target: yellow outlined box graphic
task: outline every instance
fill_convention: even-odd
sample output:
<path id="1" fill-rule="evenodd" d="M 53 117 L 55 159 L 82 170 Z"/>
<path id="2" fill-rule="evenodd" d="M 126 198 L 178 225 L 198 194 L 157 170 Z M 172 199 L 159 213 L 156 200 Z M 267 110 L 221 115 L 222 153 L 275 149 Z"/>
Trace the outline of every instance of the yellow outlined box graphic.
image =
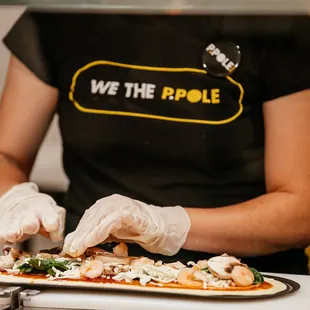
<path id="1" fill-rule="evenodd" d="M 226 79 L 235 86 L 239 88 L 240 94 L 238 102 L 239 106 L 237 113 L 227 119 L 215 121 L 209 120 L 191 119 L 171 117 L 149 114 L 131 112 L 106 110 L 86 108 L 81 105 L 74 97 L 77 80 L 81 73 L 93 67 L 102 65 L 119 67 L 137 70 L 159 72 L 168 72 L 175 73 L 186 72 L 202 74 L 208 74 L 206 70 L 191 68 L 177 68 L 155 67 L 135 65 L 121 63 L 109 61 L 101 60 L 99 61 L 95 61 L 88 64 L 79 69 L 73 76 L 69 94 L 69 99 L 75 106 L 78 110 L 84 113 L 99 114 L 122 116 L 144 118 L 152 119 L 175 122 L 200 124 L 219 125 L 230 123 L 236 119 L 242 114 L 243 110 L 243 104 L 244 90 L 242 85 L 227 75 Z"/>

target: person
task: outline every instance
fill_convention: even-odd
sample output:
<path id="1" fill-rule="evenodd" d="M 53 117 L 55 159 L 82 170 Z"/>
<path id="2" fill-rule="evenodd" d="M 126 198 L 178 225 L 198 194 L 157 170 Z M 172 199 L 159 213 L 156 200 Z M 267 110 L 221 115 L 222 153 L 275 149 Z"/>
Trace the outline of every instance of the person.
<path id="1" fill-rule="evenodd" d="M 308 268 L 304 249 L 310 242 L 310 139 L 310 90 L 307 31 L 310 19 L 303 17 L 281 23 L 276 17 L 269 19 L 211 16 L 143 16 L 49 13 L 27 11 L 16 23 L 3 41 L 12 53 L 0 109 L 0 242 L 20 242 L 39 232 L 55 241 L 61 241 L 65 233 L 64 251 L 73 256 L 81 255 L 88 247 L 104 244 L 105 248 L 120 240 L 128 242 L 131 255 L 145 255 L 159 259 L 185 261 L 206 258 L 210 255 L 228 253 L 263 271 L 302 273 Z M 58 206 L 53 198 L 39 191 L 38 186 L 29 181 L 29 175 L 40 144 L 55 113 L 59 114 L 59 122 L 63 143 L 63 162 L 70 184 L 62 205 Z"/>

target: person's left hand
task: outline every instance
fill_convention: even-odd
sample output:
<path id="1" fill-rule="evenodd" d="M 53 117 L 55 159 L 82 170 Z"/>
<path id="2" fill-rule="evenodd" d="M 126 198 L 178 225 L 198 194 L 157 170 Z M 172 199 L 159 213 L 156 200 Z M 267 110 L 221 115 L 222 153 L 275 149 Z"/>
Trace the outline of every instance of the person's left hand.
<path id="1" fill-rule="evenodd" d="M 124 241 L 135 242 L 148 251 L 153 253 L 157 253 L 169 256 L 175 255 L 181 248 L 185 242 L 190 228 L 190 219 L 185 209 L 179 206 L 171 207 L 159 207 L 141 202 L 115 193 L 114 195 L 98 200 L 93 206 L 86 211 L 79 224 L 76 230 L 66 237 L 63 250 L 66 254 L 76 257 L 84 253 L 87 248 L 95 246 L 108 240 L 115 238 Z"/>

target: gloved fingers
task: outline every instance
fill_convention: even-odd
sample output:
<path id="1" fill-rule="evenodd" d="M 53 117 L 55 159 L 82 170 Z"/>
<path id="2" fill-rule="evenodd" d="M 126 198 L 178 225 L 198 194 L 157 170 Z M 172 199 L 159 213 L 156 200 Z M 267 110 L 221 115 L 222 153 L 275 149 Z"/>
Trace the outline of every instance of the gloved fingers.
<path id="1" fill-rule="evenodd" d="M 21 238 L 23 234 L 21 228 L 21 222 L 19 218 L 16 218 L 16 219 L 9 223 L 9 226 L 6 231 L 4 236 L 5 242 L 9 242 L 13 243 L 17 242 Z"/>
<path id="2" fill-rule="evenodd" d="M 13 243 L 17 242 L 21 242 L 24 237 L 24 235 L 34 235 L 38 233 L 40 227 L 40 223 L 39 220 L 34 212 L 30 212 L 23 211 L 25 212 L 22 212 L 17 216 L 15 218 L 9 225 L 9 229 L 7 229 L 5 237 L 6 241 Z"/>
<path id="3" fill-rule="evenodd" d="M 140 243 L 147 243 L 152 236 L 151 232 L 152 228 L 152 224 L 144 215 L 137 213 L 126 211 L 122 215 L 122 227 L 113 234 L 114 237 L 120 240 L 131 240 L 131 242 Z"/>
<path id="4" fill-rule="evenodd" d="M 90 226 L 91 230 L 76 231 L 68 236 L 68 243 L 65 242 L 64 251 L 71 256 L 76 257 L 81 255 L 85 252 L 87 248 L 95 246 L 105 241 L 113 230 L 117 229 L 119 220 L 113 218 L 113 221 L 103 221 L 102 225 L 95 227 L 91 227 Z"/>
<path id="5" fill-rule="evenodd" d="M 64 234 L 65 226 L 66 210 L 63 208 L 59 207 L 59 223 L 58 230 L 50 232 L 50 237 L 53 242 L 59 242 L 63 240 Z"/>
<path id="6" fill-rule="evenodd" d="M 64 252 L 72 257 L 76 257 L 81 255 L 85 252 L 87 248 L 95 246 L 105 241 L 110 235 L 121 227 L 121 219 L 118 214 L 112 213 L 95 225 L 90 222 L 88 226 L 84 228 L 84 225 L 81 227 L 78 226 L 77 230 L 66 237 L 64 247 Z"/>
<path id="7" fill-rule="evenodd" d="M 0 245 L 6 244 L 5 243 L 6 241 L 4 237 L 5 236 L 5 232 L 2 230 L 0 230 Z"/>
<path id="8" fill-rule="evenodd" d="M 114 243 L 112 242 L 118 243 L 122 242 L 122 241 L 112 235 L 111 235 L 102 242 L 100 243 L 103 244 Z"/>
<path id="9" fill-rule="evenodd" d="M 45 230 L 44 227 L 40 226 L 40 228 L 38 232 L 40 235 L 44 237 L 49 239 L 50 237 L 50 233 Z"/>
<path id="10" fill-rule="evenodd" d="M 116 231 L 120 229 L 122 225 L 122 223 L 121 219 L 117 213 L 114 213 L 109 215 L 103 220 L 102 220 L 98 227 L 96 229 L 92 229 L 90 233 L 86 236 L 85 241 L 87 245 L 87 247 L 91 247 L 103 242 Z"/>
<path id="11" fill-rule="evenodd" d="M 23 216 L 21 221 L 20 224 L 21 235 L 19 237 L 15 242 L 23 242 L 23 241 L 28 239 L 29 237 L 37 234 L 40 228 L 40 223 L 39 219 L 34 215 L 36 214 L 25 214 L 25 216 Z"/>
<path id="12" fill-rule="evenodd" d="M 6 232 L 6 227 L 5 222 L 7 222 L 3 220 L 5 219 L 0 217 L 1 221 L 0 219 L 0 245 L 2 245 L 6 243 L 6 238 L 5 240 Z"/>
<path id="13" fill-rule="evenodd" d="M 69 234 L 65 237 L 62 254 L 67 254 L 71 256 L 75 256 L 76 249 L 71 245 L 78 240 L 83 236 L 88 233 L 88 231 L 92 228 L 96 229 L 95 228 L 99 225 L 100 221 L 100 217 L 92 216 L 91 217 L 92 213 L 88 208 L 84 213 L 84 214 L 79 223 L 75 231 Z"/>
<path id="14" fill-rule="evenodd" d="M 128 211 L 124 211 L 122 215 L 122 221 L 125 228 L 126 226 L 126 231 L 137 236 L 144 234 L 149 230 L 151 224 L 148 218 L 140 214 Z"/>
<path id="15" fill-rule="evenodd" d="M 89 209 L 87 209 L 84 213 L 82 217 L 79 222 L 77 227 L 76 230 L 81 230 L 88 229 L 90 221 L 91 223 L 92 221 L 95 225 L 99 225 L 94 220 L 98 221 L 99 219 L 99 215 L 97 218 L 97 214 L 94 215 L 92 211 Z"/>
<path id="16" fill-rule="evenodd" d="M 137 233 L 131 232 L 127 229 L 120 229 L 114 233 L 112 239 L 111 237 L 112 242 L 118 242 L 113 240 L 121 240 L 121 242 L 137 243 L 139 244 L 148 242 L 149 238 L 149 236 L 145 235 L 138 235 Z M 108 243 L 108 240 L 107 242 L 104 243 Z"/>
<path id="17" fill-rule="evenodd" d="M 56 243 L 59 242 L 63 241 L 64 237 L 64 229 L 61 229 L 63 230 L 59 230 L 54 232 L 49 233 L 49 236 L 52 241 Z"/>
<path id="18" fill-rule="evenodd" d="M 135 243 L 135 241 L 131 239 L 121 238 L 119 238 L 114 235 L 110 235 L 107 239 L 104 239 L 106 240 L 102 242 L 102 244 L 115 243 Z M 117 233 L 119 232 L 118 230 Z M 120 235 L 122 235 L 121 233 Z"/>
<path id="19" fill-rule="evenodd" d="M 61 215 L 58 210 L 59 207 L 50 205 L 48 201 L 42 201 L 42 204 L 40 204 L 40 208 L 37 207 L 37 212 L 40 218 L 41 224 L 45 231 L 50 233 L 53 232 L 57 231 L 59 228 L 61 219 Z"/>
<path id="20" fill-rule="evenodd" d="M 21 224 L 20 224 L 23 235 L 25 234 L 29 235 L 33 235 L 37 234 L 40 228 L 40 222 L 37 216 L 34 214 L 32 212 L 28 214 L 27 215 L 26 211 L 22 217 Z"/>
<path id="21" fill-rule="evenodd" d="M 137 212 L 131 212 L 127 210 L 122 213 L 122 227 L 118 230 L 113 233 L 114 237 L 120 240 L 131 240 L 131 242 L 146 244 L 147 243 L 154 238 L 154 229 L 157 229 L 152 226 L 156 226 L 148 216 L 147 218 L 145 213 Z"/>

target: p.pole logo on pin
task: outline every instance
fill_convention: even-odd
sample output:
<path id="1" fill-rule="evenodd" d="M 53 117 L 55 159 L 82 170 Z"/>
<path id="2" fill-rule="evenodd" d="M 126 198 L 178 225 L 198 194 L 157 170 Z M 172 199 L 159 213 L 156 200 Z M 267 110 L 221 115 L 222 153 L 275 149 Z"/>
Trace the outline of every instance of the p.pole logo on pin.
<path id="1" fill-rule="evenodd" d="M 207 46 L 203 55 L 203 67 L 212 75 L 216 77 L 225 77 L 231 75 L 238 67 L 240 63 L 241 59 L 241 54 L 239 46 L 230 42 L 222 42 L 212 43 Z"/>

